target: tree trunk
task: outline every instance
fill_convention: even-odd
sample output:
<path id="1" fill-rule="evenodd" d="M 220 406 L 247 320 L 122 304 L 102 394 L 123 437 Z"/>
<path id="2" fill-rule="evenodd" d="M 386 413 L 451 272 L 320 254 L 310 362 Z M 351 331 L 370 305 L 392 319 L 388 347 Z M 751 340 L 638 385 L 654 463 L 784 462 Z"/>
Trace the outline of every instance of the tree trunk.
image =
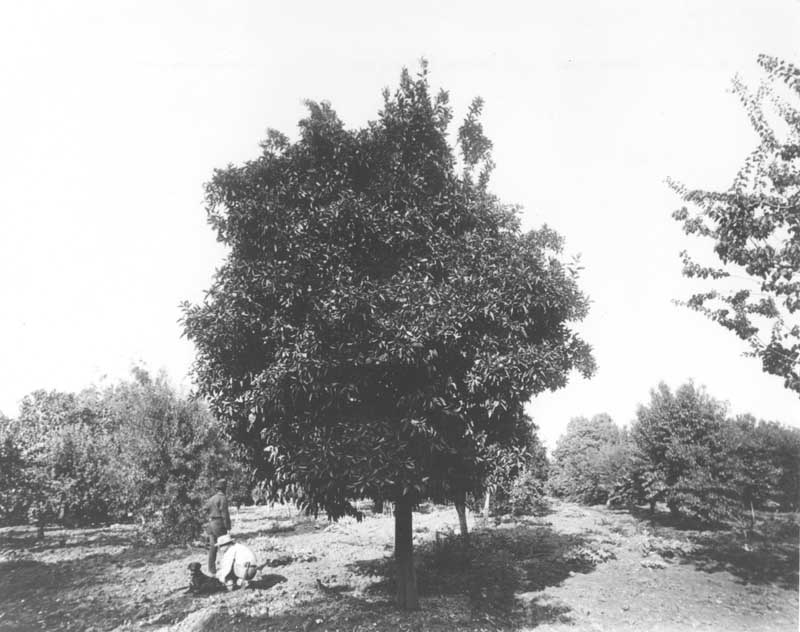
<path id="1" fill-rule="evenodd" d="M 464 546 L 469 546 L 469 534 L 466 513 L 466 501 L 465 494 L 458 494 L 454 503 L 459 520 L 460 532 Z"/>
<path id="2" fill-rule="evenodd" d="M 373 500 L 373 514 L 383 514 L 384 508 L 384 502 L 382 498 Z"/>
<path id="3" fill-rule="evenodd" d="M 490 507 L 491 493 L 488 489 L 486 492 L 483 510 L 483 516 L 484 520 L 488 521 L 490 512 Z"/>
<path id="4" fill-rule="evenodd" d="M 676 519 L 680 517 L 680 507 L 679 503 L 673 500 L 668 501 L 668 506 L 672 519 Z"/>
<path id="5" fill-rule="evenodd" d="M 399 496 L 394 508 L 395 518 L 395 557 L 397 569 L 397 603 L 400 608 L 407 609 L 418 609 L 419 603 L 417 583 L 413 560 L 412 504 L 409 496 Z"/>
<path id="6" fill-rule="evenodd" d="M 40 541 L 44 540 L 45 536 L 45 523 L 44 521 L 41 521 L 37 522 L 37 540 Z"/>

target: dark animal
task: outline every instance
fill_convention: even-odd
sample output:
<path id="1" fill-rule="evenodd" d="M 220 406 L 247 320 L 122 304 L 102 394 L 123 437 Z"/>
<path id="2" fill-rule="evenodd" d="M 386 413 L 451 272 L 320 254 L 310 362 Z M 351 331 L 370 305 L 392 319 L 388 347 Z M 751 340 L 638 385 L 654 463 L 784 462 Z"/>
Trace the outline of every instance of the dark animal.
<path id="1" fill-rule="evenodd" d="M 194 594 L 209 594 L 215 592 L 224 588 L 217 578 L 212 576 L 208 576 L 203 573 L 201 564 L 197 562 L 188 563 L 188 567 L 190 574 L 190 582 L 186 592 Z"/>

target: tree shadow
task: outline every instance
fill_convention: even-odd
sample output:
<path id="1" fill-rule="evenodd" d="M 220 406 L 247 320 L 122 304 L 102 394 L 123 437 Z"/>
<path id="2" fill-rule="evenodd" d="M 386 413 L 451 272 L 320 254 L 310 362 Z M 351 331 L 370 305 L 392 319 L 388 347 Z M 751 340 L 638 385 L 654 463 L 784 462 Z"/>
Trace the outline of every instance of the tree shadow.
<path id="1" fill-rule="evenodd" d="M 41 552 L 49 549 L 68 548 L 73 548 L 85 546 L 108 546 L 131 545 L 138 539 L 132 528 L 125 529 L 121 534 L 118 527 L 96 527 L 70 530 L 60 529 L 47 531 L 44 539 L 38 539 L 34 527 L 27 528 L 23 527 L 16 529 L 9 529 L 0 535 L 0 548 L 11 550 L 20 550 L 24 549 L 33 552 Z"/>
<path id="2" fill-rule="evenodd" d="M 132 595 L 112 596 L 105 589 L 109 580 L 115 573 L 140 568 L 155 568 L 186 557 L 188 550 L 184 547 L 164 548 L 132 545 L 116 553 L 97 552 L 78 557 L 50 562 L 21 558 L 0 562 L 0 611 L 4 616 L 0 621 L 0 630 L 5 625 L 12 625 L 11 629 L 61 630 L 76 631 L 86 630 L 90 622 L 99 624 L 103 629 L 111 623 L 119 625 L 127 621 L 140 619 L 149 612 L 149 608 L 161 605 L 155 602 L 162 602 L 172 609 L 172 602 L 178 590 L 174 590 L 157 599 L 147 596 L 137 601 Z M 182 609 L 175 612 L 176 617 L 183 613 Z M 148 581 L 145 576 L 137 581 Z"/>
<path id="3" fill-rule="evenodd" d="M 800 561 L 800 528 L 792 516 L 781 519 L 759 517 L 753 530 L 732 529 L 729 525 L 710 525 L 691 520 L 676 518 L 665 512 L 657 512 L 651 515 L 648 509 L 631 509 L 631 514 L 654 529 L 655 536 L 668 538 L 678 536 L 691 545 L 677 550 L 658 551 L 663 557 L 676 558 L 681 564 L 693 564 L 697 570 L 709 573 L 728 572 L 744 584 L 775 584 L 786 589 L 796 590 L 800 579 L 798 568 Z"/>
<path id="4" fill-rule="evenodd" d="M 679 515 L 675 515 L 668 511 L 665 511 L 658 508 L 652 512 L 647 507 L 631 506 L 624 509 L 639 521 L 648 523 L 651 527 L 657 527 L 673 529 L 681 531 L 695 531 L 712 529 L 717 530 L 723 527 L 720 525 L 710 525 L 699 520 Z"/>
<path id="5" fill-rule="evenodd" d="M 730 532 L 694 535 L 689 538 L 694 545 L 692 552 L 680 557 L 681 563 L 692 564 L 700 571 L 710 573 L 726 571 L 733 575 L 743 584 L 775 584 L 785 589 L 796 591 L 800 580 L 798 569 L 800 562 L 797 542 L 764 541 L 745 548 L 742 538 Z"/>
<path id="6" fill-rule="evenodd" d="M 546 588 L 559 585 L 572 574 L 592 572 L 599 559 L 591 552 L 597 545 L 578 535 L 558 533 L 547 527 L 516 526 L 497 530 L 477 530 L 471 534 L 471 546 L 464 547 L 459 537 L 453 536 L 418 546 L 415 552 L 419 592 L 421 597 L 456 595 L 466 597 L 475 620 L 489 620 L 502 623 L 502 629 L 509 630 L 555 622 L 570 622 L 569 608 L 557 603 L 547 603 L 539 593 Z M 389 598 L 395 592 L 394 559 L 386 558 L 355 562 L 348 568 L 359 574 L 377 576 L 381 579 L 367 590 Z"/>
<path id="7" fill-rule="evenodd" d="M 299 517 L 291 521 L 291 526 L 281 524 L 267 527 L 261 527 L 244 531 L 237 531 L 231 533 L 235 539 L 244 540 L 267 537 L 272 538 L 286 538 L 298 535 L 302 535 L 320 530 L 317 520 L 313 517 Z"/>
<path id="8" fill-rule="evenodd" d="M 17 560 L 0 563 L 0 610 L 3 614 L 0 628 L 17 630 L 61 630 L 78 632 L 86 629 L 88 621 L 121 623 L 132 618 L 136 606 L 125 601 L 103 602 L 100 610 L 97 601 L 98 595 L 92 588 L 98 580 L 91 573 L 102 573 L 103 569 L 94 564 L 97 560 L 83 560 L 57 563 L 48 563 L 30 560 Z M 70 595 L 73 590 L 81 589 L 89 585 L 89 591 L 79 597 Z"/>

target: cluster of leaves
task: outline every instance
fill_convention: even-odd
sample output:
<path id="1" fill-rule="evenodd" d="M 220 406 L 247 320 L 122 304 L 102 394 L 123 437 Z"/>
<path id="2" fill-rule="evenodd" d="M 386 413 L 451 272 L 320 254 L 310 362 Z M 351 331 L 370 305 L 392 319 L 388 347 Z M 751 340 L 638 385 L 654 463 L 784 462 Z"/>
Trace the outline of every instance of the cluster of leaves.
<path id="1" fill-rule="evenodd" d="M 800 479 L 800 431 L 773 423 L 757 422 L 750 415 L 729 419 L 724 406 L 701 389 L 690 383 L 679 387 L 674 393 L 663 383 L 652 391 L 650 405 L 639 407 L 631 432 L 630 452 L 625 470 L 618 479 L 612 500 L 654 504 L 664 501 L 674 514 L 708 523 L 723 522 L 739 518 L 745 511 L 774 505 L 790 511 L 797 508 Z"/>
<path id="2" fill-rule="evenodd" d="M 25 461 L 20 443 L 7 429 L 10 420 L 0 415 L 0 520 L 7 523 L 18 523 L 24 521 L 27 512 L 26 499 L 26 493 L 27 487 Z"/>
<path id="3" fill-rule="evenodd" d="M 786 387 L 800 395 L 800 205 L 800 68 L 763 54 L 758 61 L 766 73 L 766 79 L 754 94 L 737 78 L 732 89 L 741 100 L 760 141 L 739 172 L 731 188 L 724 192 L 690 190 L 673 182 L 673 187 L 689 205 L 672 214 L 688 234 L 710 239 L 714 245 L 714 252 L 722 265 L 702 265 L 683 252 L 684 273 L 687 277 L 708 280 L 714 288 L 694 295 L 685 303 L 733 332 L 748 343 L 752 354 L 760 359 L 765 372 L 782 377 Z"/>
<path id="4" fill-rule="evenodd" d="M 549 509 L 549 504 L 545 495 L 546 476 L 544 478 L 535 468 L 522 471 L 514 480 L 507 498 L 498 493 L 498 502 L 495 510 L 499 512 L 507 508 L 510 513 L 515 516 L 545 514 Z"/>
<path id="5" fill-rule="evenodd" d="M 618 428 L 608 414 L 598 414 L 590 420 L 583 417 L 574 418 L 569 422 L 565 434 L 560 437 L 553 453 L 551 469 L 547 484 L 548 490 L 553 495 L 588 504 L 603 503 L 607 501 L 620 477 L 627 470 L 630 452 L 626 433 Z"/>
<path id="6" fill-rule="evenodd" d="M 0 520 L 5 523 L 19 523 L 26 519 L 43 530 L 49 522 L 71 527 L 137 518 L 147 538 L 158 541 L 182 541 L 198 536 L 201 525 L 200 507 L 203 496 L 213 488 L 213 479 L 221 475 L 242 479 L 244 472 L 212 417 L 199 401 L 178 396 L 163 374 L 155 378 L 137 368 L 131 381 L 123 381 L 102 391 L 90 388 L 78 394 L 37 391 L 24 398 L 17 419 L 3 421 L 0 432 Z"/>
<path id="7" fill-rule="evenodd" d="M 500 203 L 487 189 L 491 144 L 483 135 L 479 120 L 482 103 L 476 100 L 458 134 L 463 171 L 447 139 L 452 114 L 445 91 L 432 98 L 425 65 L 415 80 L 404 70 L 396 93 L 386 92 L 379 117 L 360 130 L 347 130 L 328 103 L 310 103 L 296 143 L 272 130 L 258 159 L 217 171 L 207 187 L 209 220 L 230 252 L 203 304 L 185 306 L 185 332 L 198 349 L 196 370 L 199 388 L 257 464 L 274 500 L 292 500 L 310 512 L 325 511 L 333 518 L 356 513 L 352 499 L 457 498 L 483 487 L 494 458 L 518 443 L 521 404 L 540 391 L 562 387 L 573 368 L 590 375 L 594 367 L 590 349 L 568 325 L 586 315 L 587 301 L 577 287 L 577 268 L 561 260 L 562 239 L 547 227 L 522 235 L 516 209 Z"/>
<path id="8" fill-rule="evenodd" d="M 523 415 L 519 438 L 513 446 L 495 444 L 488 449 L 487 467 L 483 487 L 491 499 L 490 509 L 493 514 L 503 514 L 512 513 L 516 515 L 531 514 L 543 511 L 546 504 L 544 494 L 549 466 L 546 451 L 537 434 L 537 427 L 527 415 Z M 473 492 L 473 510 L 480 511 L 487 498 Z"/>

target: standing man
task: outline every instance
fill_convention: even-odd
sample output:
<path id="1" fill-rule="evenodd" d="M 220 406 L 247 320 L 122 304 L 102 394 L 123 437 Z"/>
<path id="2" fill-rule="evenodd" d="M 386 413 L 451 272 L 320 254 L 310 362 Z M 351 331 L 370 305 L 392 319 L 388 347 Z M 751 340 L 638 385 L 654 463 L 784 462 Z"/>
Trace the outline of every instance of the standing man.
<path id="1" fill-rule="evenodd" d="M 227 480 L 221 479 L 216 483 L 216 492 L 206 503 L 204 507 L 208 517 L 208 523 L 206 529 L 208 544 L 208 570 L 213 576 L 216 572 L 217 539 L 228 532 L 231 528 L 231 522 L 226 494 L 227 484 Z"/>

